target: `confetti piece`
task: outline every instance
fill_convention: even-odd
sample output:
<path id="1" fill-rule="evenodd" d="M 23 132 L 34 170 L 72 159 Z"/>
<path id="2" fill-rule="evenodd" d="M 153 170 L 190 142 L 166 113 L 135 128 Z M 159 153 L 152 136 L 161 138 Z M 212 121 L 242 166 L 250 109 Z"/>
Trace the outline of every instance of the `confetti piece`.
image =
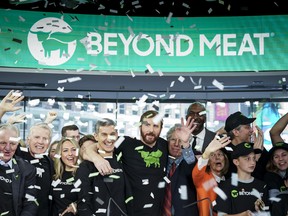
<path id="1" fill-rule="evenodd" d="M 148 185 L 149 183 L 149 179 L 142 179 L 142 185 Z"/>
<path id="2" fill-rule="evenodd" d="M 132 26 L 128 26 L 128 30 L 131 36 L 134 37 L 135 35 L 131 27 Z"/>
<path id="3" fill-rule="evenodd" d="M 58 87 L 57 89 L 59 92 L 63 92 L 64 91 L 64 87 L 60 88 L 62 87 Z"/>
<path id="4" fill-rule="evenodd" d="M 226 146 L 225 149 L 228 151 L 232 151 L 234 150 L 230 147 Z"/>
<path id="5" fill-rule="evenodd" d="M 109 178 L 115 179 L 119 179 L 121 177 L 117 175 L 109 175 Z"/>
<path id="6" fill-rule="evenodd" d="M 20 147 L 20 150 L 24 152 L 28 152 L 28 148 L 26 147 Z"/>
<path id="7" fill-rule="evenodd" d="M 34 164 L 39 163 L 39 159 L 34 159 L 30 161 L 30 164 Z"/>
<path id="8" fill-rule="evenodd" d="M 232 173 L 231 178 L 231 184 L 234 186 L 238 186 L 238 174 L 236 173 Z"/>
<path id="9" fill-rule="evenodd" d="M 32 107 L 36 106 L 40 103 L 40 99 L 34 99 L 32 100 L 31 100 L 28 102 L 29 106 L 33 106 Z"/>
<path id="10" fill-rule="evenodd" d="M 139 146 L 135 148 L 136 151 L 140 150 L 144 148 L 144 146 Z"/>
<path id="11" fill-rule="evenodd" d="M 170 87 L 171 89 L 174 85 L 175 81 L 172 81 L 170 85 Z"/>
<path id="12" fill-rule="evenodd" d="M 145 204 L 143 208 L 151 208 L 153 205 L 154 204 Z"/>
<path id="13" fill-rule="evenodd" d="M 106 213 L 106 209 L 100 208 L 94 213 Z M 97 201 L 97 200 L 96 199 L 96 201 Z"/>
<path id="14" fill-rule="evenodd" d="M 90 177 L 88 178 L 94 177 L 99 175 L 99 172 L 92 172 L 94 173 L 90 173 L 88 177 Z"/>
<path id="15" fill-rule="evenodd" d="M 127 13 L 126 15 L 131 22 L 133 22 L 133 20 Z"/>
<path id="16" fill-rule="evenodd" d="M 125 137 L 121 136 L 116 140 L 115 144 L 114 142 L 114 147 L 117 148 L 118 148 L 125 139 Z"/>
<path id="17" fill-rule="evenodd" d="M 169 12 L 169 14 L 166 20 L 166 23 L 169 24 L 170 24 L 172 16 L 173 16 L 173 13 L 171 12 Z"/>
<path id="18" fill-rule="evenodd" d="M 169 184 L 171 183 L 170 179 L 166 176 L 163 177 L 163 178 L 166 183 Z"/>
<path id="19" fill-rule="evenodd" d="M 214 86 L 221 90 L 224 90 L 224 85 L 216 80 L 215 78 L 212 83 Z"/>
<path id="20" fill-rule="evenodd" d="M 173 94 L 169 96 L 169 99 L 171 99 L 175 98 L 176 94 Z"/>
<path id="21" fill-rule="evenodd" d="M 251 196 L 252 195 L 258 198 L 259 199 L 261 199 L 261 195 L 258 190 L 257 190 L 253 188 L 251 192 Z"/>
<path id="22" fill-rule="evenodd" d="M 218 187 L 217 186 L 213 188 L 213 191 L 218 195 L 224 200 L 228 199 L 227 198 L 227 195 Z"/>
<path id="23" fill-rule="evenodd" d="M 186 8 L 190 9 L 190 6 L 188 4 L 184 3 L 182 3 L 182 6 Z"/>
<path id="24" fill-rule="evenodd" d="M 154 69 L 149 65 L 151 64 L 146 64 L 146 67 L 151 74 L 153 74 L 155 72 Z"/>
<path id="25" fill-rule="evenodd" d="M 208 113 L 206 111 L 203 111 L 199 112 L 199 114 L 200 116 L 205 115 Z"/>
<path id="26" fill-rule="evenodd" d="M 157 72 L 160 77 L 164 75 L 162 71 L 161 70 L 157 70 Z"/>
<path id="27" fill-rule="evenodd" d="M 116 10 L 110 9 L 110 13 L 114 13 L 117 14 L 119 12 Z"/>
<path id="28" fill-rule="evenodd" d="M 22 40 L 21 39 L 13 38 L 12 41 L 20 44 L 22 43 Z"/>
<path id="29" fill-rule="evenodd" d="M 13 169 L 8 169 L 10 170 L 6 170 L 6 174 L 13 173 L 16 171 Z"/>
<path id="30" fill-rule="evenodd" d="M 211 7 L 208 11 L 209 14 L 211 14 L 213 10 Z"/>
<path id="31" fill-rule="evenodd" d="M 70 77 L 72 78 L 69 78 L 66 80 L 70 83 L 80 81 L 83 79 L 80 77 Z"/>
<path id="32" fill-rule="evenodd" d="M 196 81 L 195 83 L 192 77 L 190 77 L 191 82 L 195 85 L 197 85 Z"/>
<path id="33" fill-rule="evenodd" d="M 180 199 L 185 200 L 189 199 L 188 198 L 187 187 L 186 185 L 181 185 L 178 191 L 180 194 Z"/>
<path id="34" fill-rule="evenodd" d="M 165 113 L 158 113 L 153 119 L 153 123 L 155 124 L 159 124 L 161 122 L 165 115 Z"/>
<path id="35" fill-rule="evenodd" d="M 77 188 L 82 184 L 81 180 L 79 179 L 74 183 L 74 187 Z"/>
<path id="36" fill-rule="evenodd" d="M 55 180 L 53 180 L 51 184 L 53 187 L 57 187 L 57 185 L 62 181 L 59 179 Z"/>
<path id="37" fill-rule="evenodd" d="M 72 177 L 68 179 L 65 181 L 68 183 L 70 183 L 74 181 L 74 177 Z"/>
<path id="38" fill-rule="evenodd" d="M 215 179 L 213 178 L 210 179 L 206 181 L 202 184 L 203 188 L 207 191 L 216 186 L 217 186 L 217 183 Z"/>
<path id="39" fill-rule="evenodd" d="M 81 190 L 81 188 L 74 188 L 70 191 L 73 193 L 74 192 L 80 192 Z"/>
<path id="40" fill-rule="evenodd" d="M 277 202 L 281 201 L 281 198 L 276 197 L 272 197 L 268 199 L 271 201 L 273 201 Z"/>
<path id="41" fill-rule="evenodd" d="M 182 82 L 181 83 L 185 81 L 185 78 L 183 76 L 179 76 L 178 79 L 178 81 Z"/>

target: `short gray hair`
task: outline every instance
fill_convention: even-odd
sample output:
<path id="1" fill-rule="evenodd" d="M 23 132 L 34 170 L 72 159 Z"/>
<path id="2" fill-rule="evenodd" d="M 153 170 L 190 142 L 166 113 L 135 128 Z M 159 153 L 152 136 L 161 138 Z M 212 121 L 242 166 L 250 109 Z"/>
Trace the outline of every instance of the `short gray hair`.
<path id="1" fill-rule="evenodd" d="M 98 120 L 95 125 L 95 132 L 96 134 L 99 133 L 99 128 L 105 126 L 109 126 L 113 125 L 111 126 L 116 126 L 116 123 L 112 120 L 108 118 L 104 118 L 99 120 Z"/>

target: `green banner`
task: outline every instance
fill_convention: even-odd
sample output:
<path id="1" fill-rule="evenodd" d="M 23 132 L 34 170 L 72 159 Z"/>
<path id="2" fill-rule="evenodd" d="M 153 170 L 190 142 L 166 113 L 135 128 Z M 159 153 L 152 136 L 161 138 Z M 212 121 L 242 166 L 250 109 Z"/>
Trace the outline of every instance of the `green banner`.
<path id="1" fill-rule="evenodd" d="M 182 72 L 234 72 L 288 70 L 288 16 L 215 17 L 180 18 L 171 16 L 165 17 L 141 17 L 68 14 L 7 10 L 0 10 L 1 15 L 0 34 L 0 66 L 6 67 L 33 68 L 76 71 L 74 72 L 89 71 L 138 72 Z"/>

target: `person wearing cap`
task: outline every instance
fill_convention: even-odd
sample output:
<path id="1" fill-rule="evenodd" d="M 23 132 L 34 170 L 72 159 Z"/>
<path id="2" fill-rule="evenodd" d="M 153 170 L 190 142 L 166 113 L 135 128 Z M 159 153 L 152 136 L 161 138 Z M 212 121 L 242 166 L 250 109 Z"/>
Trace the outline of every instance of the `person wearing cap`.
<path id="1" fill-rule="evenodd" d="M 270 149 L 269 154 L 269 160 L 266 167 L 267 171 L 267 172 L 264 177 L 264 180 L 267 184 L 269 192 L 269 197 L 275 197 L 283 193 L 288 193 L 287 188 L 288 190 L 288 171 L 287 173 L 288 167 L 288 145 L 287 143 L 279 142 L 281 143 L 277 143 Z"/>
<path id="2" fill-rule="evenodd" d="M 224 176 L 227 172 L 229 167 L 229 163 L 225 148 L 224 147 L 230 143 L 229 137 L 225 137 L 219 138 L 216 135 L 207 147 L 201 157 L 199 158 L 197 163 L 192 172 L 192 179 L 195 185 L 197 193 L 197 203 L 199 211 L 199 216 L 211 216 L 213 203 L 215 202 L 217 195 L 213 189 L 217 186 L 220 182 L 225 180 L 225 176 Z M 216 216 L 216 213 L 212 214 Z"/>
<path id="3" fill-rule="evenodd" d="M 224 195 L 219 192 L 216 200 L 216 204 L 213 209 L 218 212 L 218 216 L 227 215 L 237 215 L 242 216 L 246 215 L 252 216 L 254 212 L 263 211 L 267 209 L 268 204 L 268 193 L 265 182 L 262 181 L 255 178 L 251 175 L 254 170 L 256 166 L 256 155 L 262 151 L 259 149 L 253 149 L 253 143 L 247 142 L 242 142 L 235 147 L 231 155 L 233 162 L 237 168 L 237 175 L 219 184 L 219 187 L 224 193 L 227 196 L 225 200 Z"/>
<path id="4" fill-rule="evenodd" d="M 239 111 L 230 115 L 226 120 L 224 128 L 231 140 L 231 143 L 227 146 L 233 150 L 239 143 L 246 142 L 252 142 L 253 140 L 253 145 L 254 149 L 259 149 L 263 152 L 256 155 L 257 165 L 252 175 L 257 178 L 263 180 L 263 177 L 266 172 L 267 157 L 268 153 L 266 149 L 265 149 L 263 145 L 264 141 L 263 137 L 263 133 L 257 125 L 255 133 L 251 125 L 255 120 L 257 118 L 249 118 L 244 115 Z M 231 175 L 231 173 L 236 173 L 236 168 L 231 158 L 231 151 L 228 151 L 228 156 L 230 164 L 229 172 L 226 176 L 228 179 Z"/>
<path id="5" fill-rule="evenodd" d="M 189 116 L 193 119 L 194 119 L 194 123 L 197 127 L 192 131 L 193 139 L 191 139 L 191 144 L 196 155 L 201 155 L 204 151 L 208 145 L 213 139 L 215 137 L 216 133 L 209 130 L 205 127 L 206 119 L 206 110 L 204 105 L 199 102 L 193 102 L 189 107 L 187 111 L 186 117 L 186 121 L 187 120 Z"/>

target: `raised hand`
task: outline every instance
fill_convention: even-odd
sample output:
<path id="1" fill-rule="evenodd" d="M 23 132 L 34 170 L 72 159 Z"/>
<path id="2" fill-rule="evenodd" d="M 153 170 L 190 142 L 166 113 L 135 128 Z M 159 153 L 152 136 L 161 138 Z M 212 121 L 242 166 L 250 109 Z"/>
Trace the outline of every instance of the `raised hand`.
<path id="1" fill-rule="evenodd" d="M 209 156 L 211 153 L 216 151 L 220 149 L 225 147 L 226 146 L 230 143 L 231 143 L 230 137 L 225 136 L 221 137 L 220 138 L 218 134 L 216 134 L 216 136 L 214 138 L 209 144 L 205 150 L 202 156 L 205 159 L 209 158 Z"/>

